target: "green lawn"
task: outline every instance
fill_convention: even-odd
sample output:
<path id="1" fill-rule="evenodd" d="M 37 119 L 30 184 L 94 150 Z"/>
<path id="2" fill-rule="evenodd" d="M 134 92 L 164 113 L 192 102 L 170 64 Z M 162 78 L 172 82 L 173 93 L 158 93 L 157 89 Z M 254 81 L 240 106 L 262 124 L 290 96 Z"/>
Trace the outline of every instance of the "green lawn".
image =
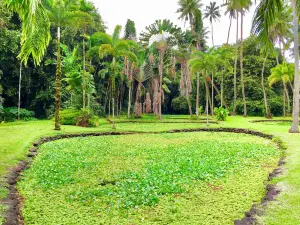
<path id="1" fill-rule="evenodd" d="M 210 127 L 233 127 L 254 129 L 280 137 L 287 144 L 286 156 L 285 173 L 279 178 L 275 180 L 283 190 L 276 200 L 268 205 L 265 216 L 259 218 L 265 224 L 299 224 L 300 218 L 299 214 L 300 208 L 300 181 L 299 177 L 300 171 L 300 153 L 299 149 L 300 143 L 300 134 L 288 134 L 289 123 L 249 123 L 250 120 L 264 119 L 262 118 L 253 118 L 229 117 L 228 121 L 217 124 L 211 124 Z M 0 152 L 1 156 L 0 165 L 0 177 L 1 183 L 0 188 L 0 196 L 3 197 L 7 194 L 6 189 L 1 186 L 5 185 L 3 181 L 8 169 L 13 166 L 24 157 L 32 142 L 38 139 L 39 137 L 66 133 L 113 131 L 107 122 L 103 119 L 99 128 L 82 128 L 70 126 L 63 126 L 61 132 L 56 132 L 52 130 L 53 126 L 52 122 L 48 121 L 22 122 L 3 124 L 0 125 Z M 179 124 L 181 123 L 161 124 L 157 124 L 119 123 L 117 127 L 116 131 L 138 131 L 142 132 L 149 131 L 164 131 L 172 129 L 206 127 L 206 124 L 191 123 Z M 189 121 L 187 116 L 180 116 L 174 119 L 170 116 L 166 116 L 164 121 Z M 161 214 L 165 215 L 169 211 L 164 211 L 158 206 L 158 210 L 152 216 L 157 219 Z M 238 181 L 237 177 L 232 177 L 228 176 L 229 181 L 228 184 Z M 213 201 L 212 195 L 207 195 L 203 194 L 208 201 Z M 165 200 L 163 195 L 160 200 L 161 205 L 164 201 L 167 205 L 168 199 Z M 176 203 L 169 203 L 169 207 L 175 207 L 175 213 L 177 207 Z M 201 189 L 198 193 L 208 193 Z M 232 189 L 228 188 L 228 194 L 230 194 Z M 188 190 L 181 195 L 187 195 Z M 150 116 L 147 120 L 154 120 Z M 188 213 L 182 216 L 187 218 Z M 252 177 L 249 175 L 245 174 L 246 177 Z M 188 201 L 184 203 L 188 206 Z M 275 118 L 279 120 L 284 118 Z M 198 185 L 197 187 L 206 187 Z M 210 191 L 208 187 L 206 191 Z M 197 205 L 199 208 L 201 205 Z"/>

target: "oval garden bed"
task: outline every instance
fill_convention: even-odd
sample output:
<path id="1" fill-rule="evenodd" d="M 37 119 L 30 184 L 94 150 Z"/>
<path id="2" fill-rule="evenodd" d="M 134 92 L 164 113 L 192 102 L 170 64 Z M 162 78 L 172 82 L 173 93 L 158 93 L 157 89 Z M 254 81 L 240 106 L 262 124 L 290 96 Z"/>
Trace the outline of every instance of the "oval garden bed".
<path id="1" fill-rule="evenodd" d="M 138 134 L 114 136 L 85 137 L 64 139 L 46 143 L 40 146 L 39 153 L 28 170 L 24 171 L 22 179 L 18 182 L 17 187 L 22 198 L 22 216 L 25 224 L 201 224 L 232 224 L 234 220 L 241 219 L 254 203 L 259 203 L 266 193 L 266 183 L 268 176 L 276 167 L 282 153 L 271 140 L 244 134 L 224 133 L 197 132 L 189 133 Z"/>

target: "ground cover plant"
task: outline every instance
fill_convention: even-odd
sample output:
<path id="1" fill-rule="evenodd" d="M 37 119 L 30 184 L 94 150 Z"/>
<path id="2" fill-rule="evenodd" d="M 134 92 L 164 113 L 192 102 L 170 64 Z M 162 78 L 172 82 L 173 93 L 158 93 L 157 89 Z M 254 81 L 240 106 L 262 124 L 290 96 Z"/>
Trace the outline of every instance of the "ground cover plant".
<path id="1" fill-rule="evenodd" d="M 261 138 L 246 135 L 223 133 L 177 133 L 175 134 L 144 134 L 124 136 L 95 137 L 66 139 L 44 144 L 40 149 L 40 153 L 29 170 L 24 173 L 24 177 L 18 186 L 21 194 L 24 198 L 23 207 L 23 216 L 26 224 L 69 224 L 75 221 L 79 224 L 158 224 L 175 223 L 194 224 L 200 221 L 204 224 L 228 224 L 243 217 L 243 213 L 255 202 L 259 202 L 265 192 L 265 182 L 269 174 L 276 166 L 281 153 L 272 142 Z"/>

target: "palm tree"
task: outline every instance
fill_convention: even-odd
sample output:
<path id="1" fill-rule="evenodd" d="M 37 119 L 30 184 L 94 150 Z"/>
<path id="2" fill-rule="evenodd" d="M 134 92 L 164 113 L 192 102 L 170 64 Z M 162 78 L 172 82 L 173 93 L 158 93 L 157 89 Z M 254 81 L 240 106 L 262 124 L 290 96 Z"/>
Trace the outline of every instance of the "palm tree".
<path id="1" fill-rule="evenodd" d="M 265 87 L 264 80 L 265 80 L 264 75 L 266 63 L 269 53 L 267 49 L 263 48 L 262 49 L 262 53 L 264 56 L 263 65 L 261 73 L 261 84 L 263 93 L 265 108 L 265 116 L 266 118 L 270 118 L 272 117 L 271 114 L 270 109 L 268 103 L 267 95 Z"/>
<path id="2" fill-rule="evenodd" d="M 107 34 L 103 33 L 99 34 L 99 39 L 106 40 L 106 43 L 101 44 L 99 49 L 99 53 L 100 59 L 102 59 L 106 56 L 111 56 L 112 58 L 110 65 L 111 73 L 111 82 L 112 100 L 113 118 L 114 116 L 114 112 L 115 84 L 115 80 L 118 70 L 118 66 L 117 59 L 120 57 L 126 57 L 130 58 L 133 62 L 138 60 L 137 59 L 135 55 L 135 54 L 131 52 L 131 50 L 130 45 L 134 43 L 133 41 L 120 39 L 121 26 L 117 25 L 112 36 L 110 36 Z"/>
<path id="3" fill-rule="evenodd" d="M 216 5 L 216 2 L 210 2 L 210 5 L 208 6 L 206 6 L 204 17 L 209 19 L 211 26 L 212 42 L 213 48 L 214 46 L 214 39 L 213 26 L 213 22 L 218 21 L 221 16 L 220 11 L 220 7 Z"/>
<path id="4" fill-rule="evenodd" d="M 289 64 L 285 62 L 282 63 L 284 64 L 278 64 L 275 68 L 271 69 L 271 74 L 268 79 L 269 81 L 270 86 L 271 86 L 276 83 L 281 82 L 282 82 L 283 86 L 283 115 L 286 116 L 286 111 L 285 100 L 287 96 L 288 105 L 290 104 L 289 101 L 289 97 L 288 99 L 286 84 L 290 82 L 293 79 L 295 71 L 293 64 Z"/>
<path id="5" fill-rule="evenodd" d="M 256 10 L 253 23 L 254 31 L 263 38 L 267 40 L 270 25 L 276 20 L 277 13 L 281 11 L 283 7 L 283 0 L 263 0 L 258 6 Z M 298 9 L 299 1 L 295 0 L 290 0 L 291 5 L 292 9 L 293 19 L 294 48 L 295 71 L 294 82 L 293 108 L 293 122 L 289 132 L 294 133 L 299 133 L 299 53 L 298 46 L 299 48 L 298 31 Z"/>
<path id="6" fill-rule="evenodd" d="M 61 77 L 62 73 L 61 68 L 61 45 L 60 47 L 61 41 L 61 28 L 74 22 L 74 19 L 78 17 L 80 13 L 78 11 L 74 11 L 74 5 L 75 1 L 71 0 L 55 0 L 51 1 L 44 1 L 44 7 L 46 8 L 48 16 L 51 22 L 57 29 L 57 53 L 56 76 L 56 96 L 55 100 L 56 104 L 55 117 L 55 130 L 60 130 L 60 124 L 59 120 L 60 120 L 59 116 L 61 96 Z"/>
<path id="7" fill-rule="evenodd" d="M 179 0 L 178 3 L 178 4 L 180 8 L 175 12 L 177 13 L 181 14 L 180 15 L 178 19 L 180 19 L 190 23 L 190 27 L 193 34 L 195 33 L 195 29 L 194 25 L 195 19 L 195 15 L 200 9 L 202 5 L 200 0 Z"/>
<path id="8" fill-rule="evenodd" d="M 22 22 L 21 50 L 19 57 L 24 65 L 27 65 L 28 60 L 31 55 L 33 59 L 35 64 L 35 65 L 39 65 L 44 55 L 50 40 L 50 23 L 45 9 L 42 4 L 41 0 L 22 1 L 16 0 L 4 0 L 0 3 L 2 3 L 11 10 L 18 14 Z"/>
<path id="9" fill-rule="evenodd" d="M 228 3 L 226 4 L 226 8 L 225 15 L 229 14 L 227 15 L 229 15 L 230 22 L 228 30 L 227 43 L 226 41 L 227 45 L 229 44 L 229 40 L 230 34 L 232 23 L 232 19 L 235 19 L 236 17 L 236 11 L 233 7 L 233 4 Z"/>

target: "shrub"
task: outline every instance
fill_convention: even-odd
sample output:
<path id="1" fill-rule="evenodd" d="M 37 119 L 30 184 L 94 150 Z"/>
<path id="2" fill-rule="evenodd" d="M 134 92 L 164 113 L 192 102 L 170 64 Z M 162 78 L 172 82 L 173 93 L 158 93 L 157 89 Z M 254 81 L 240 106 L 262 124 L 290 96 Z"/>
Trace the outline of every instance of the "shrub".
<path id="1" fill-rule="evenodd" d="M 188 113 L 188 103 L 186 98 L 182 96 L 180 96 L 178 97 L 173 99 L 172 102 L 172 108 L 175 112 L 180 114 L 184 114 Z"/>
<path id="2" fill-rule="evenodd" d="M 264 105 L 262 100 L 247 100 L 246 104 L 247 106 L 247 115 L 250 116 L 264 116 Z M 243 101 L 237 101 L 237 114 L 242 115 L 243 115 L 244 108 Z"/>
<path id="3" fill-rule="evenodd" d="M 0 121 L 7 121 L 11 122 L 12 121 L 16 121 L 18 118 L 18 108 L 16 107 L 10 107 L 8 108 L 4 108 L 0 109 Z M 34 112 L 21 108 L 20 111 L 20 119 L 28 121 L 29 120 L 34 120 Z"/>
<path id="4" fill-rule="evenodd" d="M 60 123 L 63 125 L 76 125 L 77 121 L 77 117 L 79 116 L 81 112 L 80 110 L 72 109 L 66 109 L 60 112 Z"/>
<path id="5" fill-rule="evenodd" d="M 204 112 L 203 106 L 200 106 L 198 109 L 199 115 L 202 115 Z"/>
<path id="6" fill-rule="evenodd" d="M 60 123 L 63 125 L 73 125 L 85 127 L 95 127 L 99 126 L 99 117 L 94 115 L 93 113 L 86 109 L 76 110 L 78 109 L 66 109 L 60 112 Z"/>
<path id="7" fill-rule="evenodd" d="M 216 115 L 217 120 L 222 121 L 226 121 L 228 114 L 229 116 L 229 111 L 226 109 L 222 107 L 217 108 L 217 106 L 214 110 L 215 115 Z"/>

